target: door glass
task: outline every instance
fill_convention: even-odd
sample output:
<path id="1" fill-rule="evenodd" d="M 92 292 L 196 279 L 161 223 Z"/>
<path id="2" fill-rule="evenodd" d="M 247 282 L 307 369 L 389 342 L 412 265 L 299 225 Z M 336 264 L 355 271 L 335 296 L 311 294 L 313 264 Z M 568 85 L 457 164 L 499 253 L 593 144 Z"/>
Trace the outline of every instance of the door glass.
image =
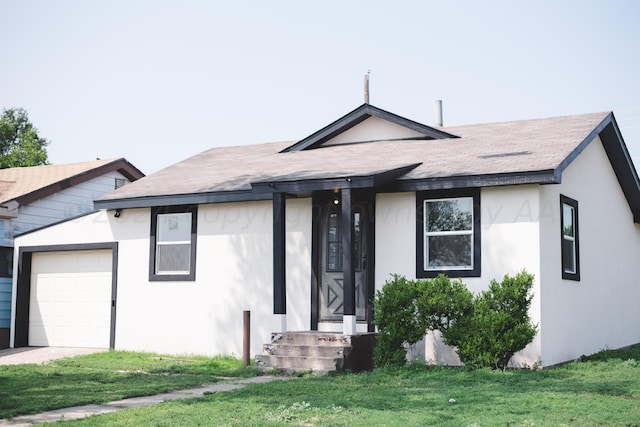
<path id="1" fill-rule="evenodd" d="M 331 204 L 327 208 L 321 235 L 323 242 L 321 242 L 323 255 L 320 268 L 322 276 L 319 303 L 319 317 L 321 321 L 334 320 L 341 320 L 344 312 L 343 269 L 342 259 L 343 255 L 341 210 L 339 206 Z M 353 213 L 353 224 L 352 249 L 354 257 L 356 304 L 356 315 L 358 320 L 365 320 L 365 305 L 366 301 L 365 292 L 365 270 L 366 264 L 364 250 L 366 246 L 366 236 L 364 212 L 360 208 Z"/>

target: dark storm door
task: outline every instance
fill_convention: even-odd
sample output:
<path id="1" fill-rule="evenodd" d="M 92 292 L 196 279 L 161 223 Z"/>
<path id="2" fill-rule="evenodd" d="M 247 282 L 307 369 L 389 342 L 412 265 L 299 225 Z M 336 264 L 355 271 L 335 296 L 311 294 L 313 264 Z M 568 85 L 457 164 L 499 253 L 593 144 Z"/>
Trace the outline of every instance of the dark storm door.
<path id="1" fill-rule="evenodd" d="M 344 293 L 343 288 L 343 268 L 342 264 L 343 256 L 341 206 L 331 201 L 324 206 L 320 231 L 320 257 L 319 261 L 320 285 L 318 299 L 319 321 L 342 321 Z M 367 295 L 367 273 L 367 235 L 369 223 L 367 216 L 366 205 L 359 204 L 354 207 L 352 215 L 353 228 L 352 247 L 355 273 L 356 317 L 358 321 L 366 321 Z"/>

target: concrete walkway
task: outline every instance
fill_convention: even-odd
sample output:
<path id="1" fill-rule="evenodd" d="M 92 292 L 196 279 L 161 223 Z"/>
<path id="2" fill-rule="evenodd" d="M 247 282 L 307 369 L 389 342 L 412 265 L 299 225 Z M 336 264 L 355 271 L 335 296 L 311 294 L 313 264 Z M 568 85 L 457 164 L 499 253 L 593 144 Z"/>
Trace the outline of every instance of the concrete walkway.
<path id="1" fill-rule="evenodd" d="M 33 363 L 38 364 L 47 362 L 52 360 L 82 355 L 108 351 L 108 349 L 86 348 L 56 347 L 22 347 L 20 348 L 12 348 L 0 350 L 0 365 L 5 365 L 26 364 Z"/>
<path id="2" fill-rule="evenodd" d="M 0 426 L 28 426 L 39 423 L 76 419 L 94 415 L 110 413 L 122 409 L 148 406 L 173 400 L 202 397 L 206 394 L 229 391 L 243 387 L 248 384 L 256 384 L 270 382 L 276 380 L 284 380 L 284 377 L 260 376 L 246 379 L 234 379 L 201 387 L 148 396 L 130 398 L 98 405 L 94 404 L 54 410 L 38 414 L 18 416 L 10 420 L 0 420 Z"/>

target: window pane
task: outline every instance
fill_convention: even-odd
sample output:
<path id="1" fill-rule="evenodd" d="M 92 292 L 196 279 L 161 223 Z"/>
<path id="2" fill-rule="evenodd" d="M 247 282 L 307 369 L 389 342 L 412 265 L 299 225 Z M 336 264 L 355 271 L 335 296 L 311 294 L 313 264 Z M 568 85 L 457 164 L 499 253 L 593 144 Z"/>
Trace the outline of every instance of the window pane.
<path id="1" fill-rule="evenodd" d="M 574 209 L 571 205 L 563 204 L 563 234 L 566 236 L 574 237 Z"/>
<path id="2" fill-rule="evenodd" d="M 353 215 L 353 252 L 355 264 L 354 267 L 357 271 L 361 271 L 363 267 L 362 262 L 363 253 L 362 250 L 362 241 L 361 218 L 361 213 L 356 211 Z"/>
<path id="3" fill-rule="evenodd" d="M 164 245 L 158 245 L 156 257 L 157 263 L 156 273 L 190 273 L 190 260 L 191 244 L 166 244 Z"/>
<path id="4" fill-rule="evenodd" d="M 564 272 L 569 273 L 576 273 L 575 256 L 575 241 L 569 239 L 563 238 L 562 243 L 562 254 L 563 268 Z"/>
<path id="5" fill-rule="evenodd" d="M 454 231 L 472 230 L 473 222 L 473 198 L 459 198 L 446 200 L 425 201 L 425 220 L 427 227 L 427 232 Z"/>
<path id="6" fill-rule="evenodd" d="M 445 267 L 453 267 L 472 268 L 472 235 L 453 235 L 449 236 L 427 236 L 427 251 L 426 269 L 433 269 Z"/>
<path id="7" fill-rule="evenodd" d="M 158 242 L 183 242 L 191 240 L 191 213 L 174 213 L 170 214 L 159 214 L 157 217 L 157 238 Z"/>
<path id="8" fill-rule="evenodd" d="M 342 249 L 341 242 L 332 242 L 328 244 L 327 265 L 327 269 L 331 271 L 342 271 Z"/>

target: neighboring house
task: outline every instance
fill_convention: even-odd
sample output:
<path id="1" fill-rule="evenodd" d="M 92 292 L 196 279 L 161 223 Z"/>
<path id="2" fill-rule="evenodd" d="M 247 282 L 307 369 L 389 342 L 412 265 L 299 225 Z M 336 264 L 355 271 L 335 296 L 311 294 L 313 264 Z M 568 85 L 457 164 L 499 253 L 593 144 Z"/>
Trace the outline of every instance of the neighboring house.
<path id="1" fill-rule="evenodd" d="M 102 195 L 144 176 L 139 170 L 123 159 L 107 159 L 76 163 L 0 169 L 0 348 L 9 347 L 9 332 L 11 317 L 13 254 L 14 235 L 38 228 L 83 214 L 94 210 L 93 200 Z"/>
<path id="2" fill-rule="evenodd" d="M 349 334 L 375 330 L 371 300 L 392 273 L 427 279 L 441 273 L 460 278 L 475 292 L 486 288 L 490 280 L 525 269 L 536 276 L 531 316 L 540 327 L 535 341 L 513 359 L 516 365 L 554 365 L 607 347 L 615 348 L 640 342 L 640 285 L 640 184 L 612 112 L 522 121 L 439 128 L 430 127 L 365 104 L 300 141 L 210 149 L 95 200 L 96 213 L 22 235 L 16 239 L 15 326 L 12 341 L 14 346 L 41 345 L 95 346 L 169 353 L 242 354 L 243 310 L 251 310 L 251 349 L 258 354 L 272 332 L 322 330 Z M 77 309 L 70 321 L 63 312 L 69 301 L 40 298 L 49 289 L 71 289 L 81 280 L 95 290 L 69 297 Z M 429 361 L 456 363 L 453 352 L 430 335 L 421 351 Z M 43 321 L 42 312 L 54 314 Z"/>

